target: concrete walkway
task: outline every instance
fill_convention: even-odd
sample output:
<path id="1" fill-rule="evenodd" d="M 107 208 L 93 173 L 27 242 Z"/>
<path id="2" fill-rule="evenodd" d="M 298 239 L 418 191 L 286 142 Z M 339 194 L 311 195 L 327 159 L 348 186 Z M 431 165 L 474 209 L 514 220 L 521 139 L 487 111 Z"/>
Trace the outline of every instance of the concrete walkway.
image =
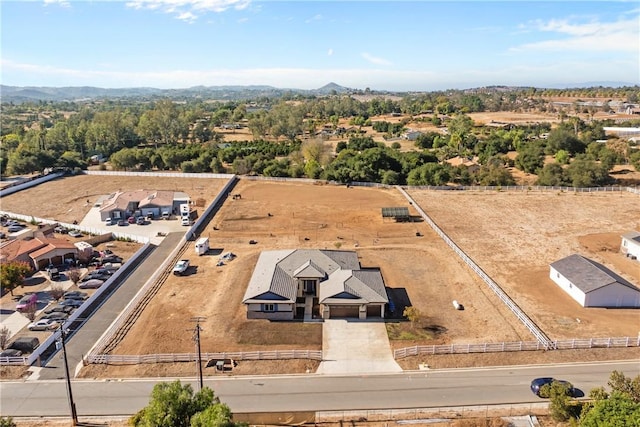
<path id="1" fill-rule="evenodd" d="M 403 371 L 393 358 L 384 321 L 367 321 L 339 319 L 328 319 L 323 322 L 323 359 L 316 373 L 321 374 L 387 373 Z"/>

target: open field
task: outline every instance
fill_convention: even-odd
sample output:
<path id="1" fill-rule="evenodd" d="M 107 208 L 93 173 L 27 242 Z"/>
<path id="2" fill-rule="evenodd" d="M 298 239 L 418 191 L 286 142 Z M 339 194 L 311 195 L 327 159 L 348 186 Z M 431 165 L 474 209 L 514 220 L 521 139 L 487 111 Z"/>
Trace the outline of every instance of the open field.
<path id="1" fill-rule="evenodd" d="M 640 228 L 640 196 L 625 192 L 604 193 L 520 192 L 443 192 L 410 190 L 410 194 L 443 230 L 500 285 L 531 318 L 552 338 L 558 339 L 586 337 L 637 336 L 640 326 L 640 311 L 631 309 L 582 308 L 549 279 L 549 264 L 573 253 L 578 253 L 608 266 L 636 285 L 640 284 L 640 269 L 637 263 L 619 254 L 620 235 L 628 231 Z"/>

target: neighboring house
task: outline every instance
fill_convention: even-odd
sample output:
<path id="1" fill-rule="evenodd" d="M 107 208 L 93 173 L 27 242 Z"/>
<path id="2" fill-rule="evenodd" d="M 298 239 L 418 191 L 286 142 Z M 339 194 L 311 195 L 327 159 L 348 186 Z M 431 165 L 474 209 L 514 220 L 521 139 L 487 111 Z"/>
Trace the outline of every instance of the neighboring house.
<path id="1" fill-rule="evenodd" d="M 163 212 L 176 213 L 180 204 L 189 202 L 189 197 L 185 194 L 180 192 L 166 191 L 138 190 L 134 191 L 117 192 L 110 195 L 102 201 L 102 205 L 99 209 L 101 218 L 104 221 L 109 218 L 116 219 L 123 219 L 132 216 L 145 216 L 160 217 Z"/>
<path id="2" fill-rule="evenodd" d="M 566 292 L 583 307 L 635 308 L 640 306 L 640 289 L 604 266 L 577 254 L 574 254 L 550 264 L 550 278 L 562 289 Z"/>
<path id="3" fill-rule="evenodd" d="M 640 261 L 640 232 L 636 231 L 632 231 L 622 235 L 621 247 L 620 249 L 622 253 L 631 258 Z"/>
<path id="4" fill-rule="evenodd" d="M 479 158 L 475 157 L 472 158 L 460 156 L 458 156 L 445 160 L 445 161 L 454 167 L 461 166 L 465 166 L 470 173 L 474 173 L 478 171 L 481 166 L 477 163 Z"/>
<path id="5" fill-rule="evenodd" d="M 422 132 L 414 130 L 408 130 L 401 134 L 401 138 L 406 139 L 404 140 L 414 141 L 418 139 L 418 138 L 422 133 Z"/>
<path id="6" fill-rule="evenodd" d="M 311 319 L 314 309 L 324 319 L 339 317 L 353 317 L 363 319 L 370 317 L 383 318 L 388 299 L 383 279 L 379 269 L 361 269 L 357 253 L 352 251 L 326 250 L 303 250 L 287 250 L 265 251 L 261 253 L 242 301 L 247 307 L 247 319 L 291 320 L 297 318 Z"/>
<path id="7" fill-rule="evenodd" d="M 58 265 L 63 264 L 65 259 L 77 259 L 78 253 L 78 249 L 72 242 L 62 239 L 46 236 L 41 233 L 36 232 L 34 239 L 22 240 L 12 240 L 0 247 L 0 262 L 22 261 L 28 264 L 37 270 L 44 269 L 48 264 Z"/>

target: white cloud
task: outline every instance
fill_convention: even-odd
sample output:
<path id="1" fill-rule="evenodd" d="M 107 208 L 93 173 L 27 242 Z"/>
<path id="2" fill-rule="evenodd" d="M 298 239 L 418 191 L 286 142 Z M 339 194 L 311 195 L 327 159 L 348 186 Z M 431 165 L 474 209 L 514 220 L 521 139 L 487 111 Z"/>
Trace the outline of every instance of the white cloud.
<path id="1" fill-rule="evenodd" d="M 366 52 L 362 52 L 360 56 L 369 62 L 372 63 L 376 65 L 391 65 L 392 63 L 384 58 L 376 57 Z"/>
<path id="2" fill-rule="evenodd" d="M 313 17 L 306 20 L 305 19 L 305 23 L 310 23 L 316 21 L 320 21 L 324 18 L 323 17 L 321 14 L 317 14 L 313 16 Z"/>
<path id="3" fill-rule="evenodd" d="M 44 0 L 44 5 L 46 6 L 53 5 L 57 5 L 67 8 L 72 6 L 68 0 Z"/>
<path id="4" fill-rule="evenodd" d="M 332 56 L 333 54 L 334 53 L 332 48 L 329 48 L 327 54 L 328 56 Z"/>
<path id="5" fill-rule="evenodd" d="M 637 54 L 640 47 L 640 27 L 638 23 L 639 16 L 637 14 L 631 18 L 626 17 L 617 21 L 604 23 L 593 20 L 585 23 L 576 23 L 569 19 L 533 22 L 520 28 L 537 32 L 554 34 L 555 38 L 525 44 L 509 49 L 513 51 L 580 51 L 633 52 Z"/>
<path id="6" fill-rule="evenodd" d="M 232 8 L 239 9 L 244 9 L 249 6 L 251 0 L 130 0 L 126 2 L 126 6 L 132 8 L 140 10 L 155 10 L 174 15 L 179 19 L 192 23 L 200 16 L 209 12 L 220 13 Z"/>

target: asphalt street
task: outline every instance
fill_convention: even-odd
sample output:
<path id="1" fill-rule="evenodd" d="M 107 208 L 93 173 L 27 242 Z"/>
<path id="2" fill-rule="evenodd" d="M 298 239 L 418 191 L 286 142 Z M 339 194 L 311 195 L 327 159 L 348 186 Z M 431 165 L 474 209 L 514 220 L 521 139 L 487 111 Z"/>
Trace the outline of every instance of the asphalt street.
<path id="1" fill-rule="evenodd" d="M 395 409 L 521 404 L 525 403 L 536 404 L 545 401 L 532 394 L 529 388 L 531 378 L 550 376 L 571 381 L 577 389 L 586 396 L 592 388 L 606 385 L 611 372 L 618 369 L 628 376 L 640 375 L 640 364 L 636 361 L 622 361 L 560 365 L 515 366 L 491 368 L 419 371 L 391 374 L 339 376 L 319 375 L 296 375 L 269 377 L 209 377 L 204 381 L 234 413 Z M 73 393 L 79 417 L 130 415 L 147 405 L 153 384 L 171 379 L 137 379 L 133 380 L 72 380 Z M 70 414 L 64 381 L 9 381 L 0 383 L 0 412 L 4 416 L 64 416 Z M 198 388 L 195 379 L 183 380 Z"/>

